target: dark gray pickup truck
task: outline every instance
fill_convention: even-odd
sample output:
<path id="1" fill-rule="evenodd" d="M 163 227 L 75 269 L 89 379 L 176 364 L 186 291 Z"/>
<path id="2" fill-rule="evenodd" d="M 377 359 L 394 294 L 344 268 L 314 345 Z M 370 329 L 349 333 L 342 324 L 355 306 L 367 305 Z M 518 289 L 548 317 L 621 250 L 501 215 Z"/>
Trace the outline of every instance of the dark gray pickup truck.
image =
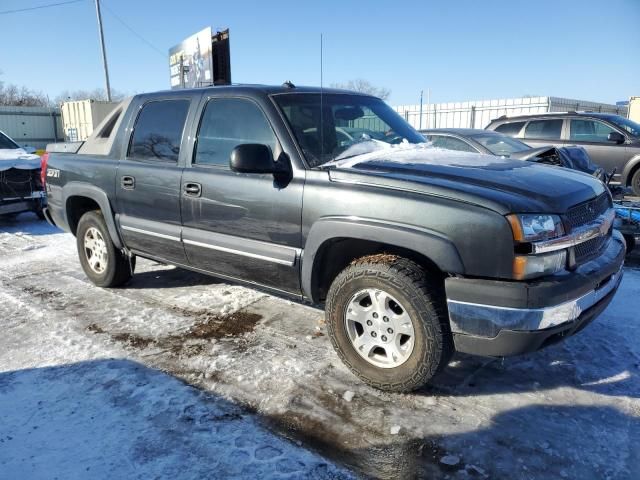
<path id="1" fill-rule="evenodd" d="M 480 355 L 505 356 L 534 351 L 579 331 L 606 308 L 621 281 L 625 245 L 621 235 L 612 229 L 614 215 L 610 194 L 601 182 L 585 174 L 528 162 L 435 149 L 380 99 L 351 92 L 297 87 L 289 83 L 282 86 L 231 86 L 141 94 L 123 102 L 84 143 L 51 145 L 45 159 L 48 221 L 76 235 L 80 262 L 87 276 L 99 287 L 123 286 L 132 276 L 137 255 L 325 306 L 328 331 L 339 356 L 352 371 L 369 384 L 388 391 L 409 391 L 424 384 L 447 363 L 454 350 Z"/>

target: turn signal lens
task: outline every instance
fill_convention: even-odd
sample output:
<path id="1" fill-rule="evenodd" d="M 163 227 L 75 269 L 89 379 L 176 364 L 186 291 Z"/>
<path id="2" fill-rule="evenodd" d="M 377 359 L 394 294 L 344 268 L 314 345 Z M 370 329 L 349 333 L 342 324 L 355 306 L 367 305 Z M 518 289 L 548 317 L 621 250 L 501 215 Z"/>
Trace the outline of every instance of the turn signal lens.
<path id="1" fill-rule="evenodd" d="M 556 273 L 564 269 L 566 265 L 567 253 L 565 249 L 560 251 L 547 254 L 535 255 L 518 255 L 514 257 L 513 270 L 513 277 L 517 280 L 522 280 L 540 277 Z"/>

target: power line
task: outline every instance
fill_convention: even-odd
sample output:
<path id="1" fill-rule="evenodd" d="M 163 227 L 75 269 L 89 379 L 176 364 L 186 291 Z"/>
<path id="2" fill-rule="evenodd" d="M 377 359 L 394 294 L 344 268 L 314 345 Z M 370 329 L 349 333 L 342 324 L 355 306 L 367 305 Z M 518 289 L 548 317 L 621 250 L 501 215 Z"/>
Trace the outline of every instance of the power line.
<path id="1" fill-rule="evenodd" d="M 152 49 L 160 54 L 165 59 L 168 53 L 162 51 L 145 38 L 134 29 L 128 25 L 125 21 L 114 12 L 103 0 L 102 5 L 109 13 L 111 15 L 128 30 L 139 39 Z"/>
<path id="2" fill-rule="evenodd" d="M 22 12 L 35 10 L 47 8 L 64 5 L 82 2 L 86 0 L 71 0 L 67 1 L 31 7 L 19 9 L 0 11 L 0 15 L 4 15 L 9 14 Z"/>

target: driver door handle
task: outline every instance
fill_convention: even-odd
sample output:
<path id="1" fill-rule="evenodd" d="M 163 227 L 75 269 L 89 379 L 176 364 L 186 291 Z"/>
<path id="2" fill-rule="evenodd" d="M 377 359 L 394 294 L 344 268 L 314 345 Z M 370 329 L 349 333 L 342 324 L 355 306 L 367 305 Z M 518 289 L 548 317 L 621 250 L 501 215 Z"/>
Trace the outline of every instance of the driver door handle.
<path id="1" fill-rule="evenodd" d="M 133 190 L 135 187 L 135 178 L 132 176 L 122 176 L 121 179 L 121 187 L 124 189 L 129 190 Z"/>
<path id="2" fill-rule="evenodd" d="M 184 184 L 184 194 L 187 196 L 196 197 L 200 197 L 201 195 L 202 189 L 201 184 L 194 182 L 188 182 Z"/>

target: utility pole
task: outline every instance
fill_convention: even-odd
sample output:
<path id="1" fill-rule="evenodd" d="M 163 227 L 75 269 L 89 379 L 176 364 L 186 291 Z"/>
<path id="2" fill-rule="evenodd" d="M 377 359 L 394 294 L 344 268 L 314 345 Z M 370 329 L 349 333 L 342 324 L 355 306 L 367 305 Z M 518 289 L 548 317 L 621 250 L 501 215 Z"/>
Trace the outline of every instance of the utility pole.
<path id="1" fill-rule="evenodd" d="M 422 128 L 422 124 L 423 108 L 423 90 L 421 90 L 420 95 L 420 102 L 419 121 L 419 130 L 423 129 Z"/>
<path id="2" fill-rule="evenodd" d="M 431 128 L 430 115 L 431 106 L 430 99 L 430 88 L 428 88 L 427 91 L 427 128 Z"/>
<path id="3" fill-rule="evenodd" d="M 100 40 L 104 71 L 105 76 L 106 86 L 107 101 L 111 102 L 111 93 L 109 77 L 105 45 L 104 40 L 101 11 L 100 8 L 100 0 L 95 0 L 96 9 L 98 25 Z"/>

